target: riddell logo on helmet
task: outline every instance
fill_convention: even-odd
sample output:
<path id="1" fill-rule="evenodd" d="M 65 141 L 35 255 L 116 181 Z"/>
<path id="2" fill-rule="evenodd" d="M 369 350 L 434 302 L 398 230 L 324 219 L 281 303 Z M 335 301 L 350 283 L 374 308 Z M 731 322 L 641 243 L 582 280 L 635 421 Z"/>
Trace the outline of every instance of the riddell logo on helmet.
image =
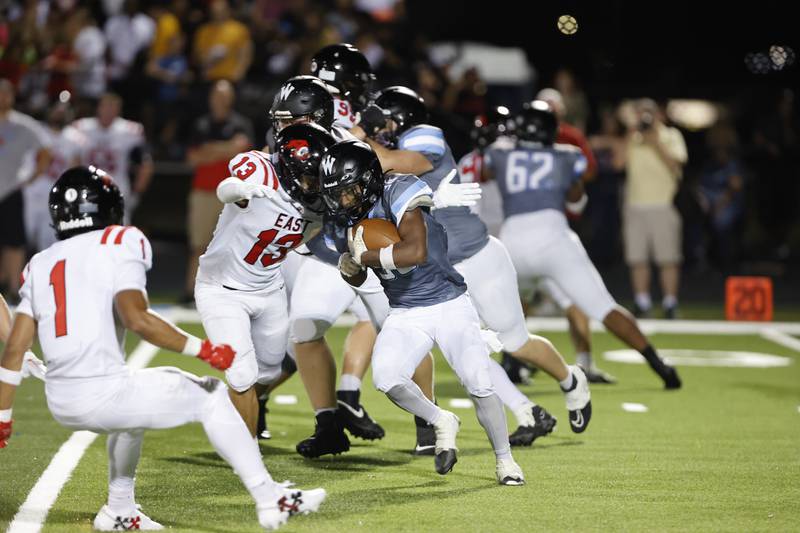
<path id="1" fill-rule="evenodd" d="M 92 227 L 94 224 L 92 217 L 84 217 L 86 218 L 75 219 L 64 221 L 59 222 L 59 226 L 58 229 L 63 231 L 68 230 L 86 227 Z"/>
<path id="2" fill-rule="evenodd" d="M 308 142 L 304 140 L 300 139 L 295 139 L 286 143 L 286 147 L 291 151 L 291 156 L 301 161 L 306 161 L 310 156 L 310 152 Z"/>

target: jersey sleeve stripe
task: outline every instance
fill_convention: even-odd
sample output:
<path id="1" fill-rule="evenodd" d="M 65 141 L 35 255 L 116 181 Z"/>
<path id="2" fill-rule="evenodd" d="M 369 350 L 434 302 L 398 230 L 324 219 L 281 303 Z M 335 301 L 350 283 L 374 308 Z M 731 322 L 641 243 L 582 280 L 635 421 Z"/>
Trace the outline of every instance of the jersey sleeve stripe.
<path id="1" fill-rule="evenodd" d="M 432 195 L 432 191 L 424 181 L 417 181 L 402 193 L 398 198 L 393 201 L 391 206 L 392 212 L 395 217 L 399 222 L 407 206 L 414 197 L 422 195 Z"/>
<path id="2" fill-rule="evenodd" d="M 131 226 L 126 226 L 125 228 L 124 226 L 120 232 L 119 231 L 114 241 L 115 246 L 116 245 L 120 245 L 122 242 L 123 237 L 125 233 L 130 227 Z"/>
<path id="3" fill-rule="evenodd" d="M 407 149 L 417 151 L 422 151 L 440 154 L 444 153 L 445 149 L 444 141 L 440 138 L 429 135 L 421 135 L 410 138 L 403 139 L 399 147 L 401 149 Z"/>
<path id="4" fill-rule="evenodd" d="M 279 189 L 278 188 L 278 183 L 272 164 L 255 151 L 249 152 L 254 155 L 255 159 L 261 164 L 264 170 L 264 185 L 271 187 L 275 190 Z"/>
<path id="5" fill-rule="evenodd" d="M 105 228 L 103 235 L 102 235 L 100 244 L 107 244 L 108 239 L 112 231 L 119 226 L 113 225 Z"/>

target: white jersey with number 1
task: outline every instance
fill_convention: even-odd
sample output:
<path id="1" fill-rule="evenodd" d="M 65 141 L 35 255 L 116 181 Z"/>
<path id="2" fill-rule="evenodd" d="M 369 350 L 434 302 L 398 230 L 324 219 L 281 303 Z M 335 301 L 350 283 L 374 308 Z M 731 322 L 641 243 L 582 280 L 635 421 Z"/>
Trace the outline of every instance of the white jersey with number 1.
<path id="1" fill-rule="evenodd" d="M 38 337 L 48 369 L 46 387 L 48 405 L 54 413 L 68 412 L 78 415 L 96 407 L 113 389 L 111 383 L 128 375 L 122 343 L 122 327 L 115 321 L 114 296 L 121 291 L 132 290 L 146 291 L 146 273 L 152 266 L 152 251 L 149 241 L 137 228 L 130 226 L 110 226 L 59 241 L 33 257 L 23 271 L 23 283 L 20 291 L 21 301 L 16 311 L 30 316 L 38 322 Z"/>
<path id="2" fill-rule="evenodd" d="M 321 226 L 320 222 L 304 214 L 302 207 L 289 196 L 281 186 L 276 172 L 265 153 L 257 151 L 240 153 L 229 162 L 230 175 L 252 183 L 264 184 L 276 191 L 272 198 L 253 198 L 244 208 L 234 203 L 226 204 L 219 218 L 212 240 L 205 253 L 201 256 L 197 280 L 237 290 L 253 291 L 265 289 L 273 285 L 277 288 L 282 281 L 279 267 L 288 252 L 312 236 Z"/>

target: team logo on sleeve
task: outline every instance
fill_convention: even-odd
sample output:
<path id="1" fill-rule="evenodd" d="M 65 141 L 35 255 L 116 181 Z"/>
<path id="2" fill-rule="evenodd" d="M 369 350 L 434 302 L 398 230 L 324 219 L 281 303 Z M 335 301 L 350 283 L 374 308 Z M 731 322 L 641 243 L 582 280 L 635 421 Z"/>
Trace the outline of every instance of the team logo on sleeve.
<path id="1" fill-rule="evenodd" d="M 322 170 L 325 175 L 331 175 L 333 172 L 333 168 L 335 163 L 335 159 L 330 155 L 326 155 L 320 164 Z"/>
<path id="2" fill-rule="evenodd" d="M 294 139 L 286 143 L 286 146 L 290 151 L 292 157 L 301 161 L 306 161 L 310 156 L 310 150 L 307 141 L 302 139 Z"/>

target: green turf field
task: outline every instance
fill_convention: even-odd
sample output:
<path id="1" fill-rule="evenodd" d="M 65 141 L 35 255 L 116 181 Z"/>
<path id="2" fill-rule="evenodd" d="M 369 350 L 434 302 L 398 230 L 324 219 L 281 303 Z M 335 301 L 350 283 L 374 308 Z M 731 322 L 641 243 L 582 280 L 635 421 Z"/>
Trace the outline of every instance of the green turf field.
<path id="1" fill-rule="evenodd" d="M 414 442 L 413 419 L 372 389 L 367 379 L 363 398 L 368 411 L 387 429 L 387 437 L 374 445 L 354 439 L 350 454 L 308 461 L 294 453 L 295 442 L 311 433 L 313 421 L 301 382 L 295 377 L 275 393 L 297 395 L 298 405 L 271 405 L 269 424 L 274 438 L 262 446 L 265 461 L 276 480 L 290 479 L 302 487 L 325 486 L 330 496 L 317 515 L 291 519 L 286 531 L 760 531 L 800 531 L 800 367 L 797 353 L 756 336 L 659 335 L 652 339 L 658 347 L 757 351 L 795 358 L 792 366 L 772 369 L 681 367 L 684 389 L 673 393 L 661 390 L 660 381 L 644 366 L 599 361 L 605 369 L 621 379 L 617 386 L 592 386 L 594 414 L 588 431 L 578 436 L 569 431 L 562 395 L 553 381 L 540 376 L 525 391 L 560 419 L 555 433 L 514 453 L 528 480 L 525 487 L 496 486 L 493 454 L 471 408 L 454 410 L 462 419 L 459 460 L 453 472 L 443 477 L 435 474 L 432 457 L 414 458 L 408 453 Z M 137 500 L 150 516 L 176 531 L 240 532 L 259 531 L 253 506 L 240 482 L 210 448 L 199 425 L 147 434 L 137 480 Z M 7 449 L 0 451 L 0 527 L 3 531 L 61 443 L 70 435 L 47 414 L 42 383 L 28 379 L 19 391 L 15 411 L 15 433 Z M 106 497 L 105 439 L 100 437 L 90 447 L 48 515 L 44 532 L 90 531 L 92 518 Z M 450 398 L 467 397 L 441 359 L 436 359 L 439 403 L 446 407 Z M 203 363 L 161 352 L 151 365 L 175 365 L 200 373 L 208 373 Z M 596 353 L 622 347 L 606 334 L 594 335 Z M 648 413 L 630 413 L 620 407 L 624 401 L 646 404 Z M 548 335 L 564 353 L 571 354 L 565 333 Z M 339 351 L 345 330 L 333 329 L 328 340 Z M 186 326 L 199 335 L 199 326 Z"/>

